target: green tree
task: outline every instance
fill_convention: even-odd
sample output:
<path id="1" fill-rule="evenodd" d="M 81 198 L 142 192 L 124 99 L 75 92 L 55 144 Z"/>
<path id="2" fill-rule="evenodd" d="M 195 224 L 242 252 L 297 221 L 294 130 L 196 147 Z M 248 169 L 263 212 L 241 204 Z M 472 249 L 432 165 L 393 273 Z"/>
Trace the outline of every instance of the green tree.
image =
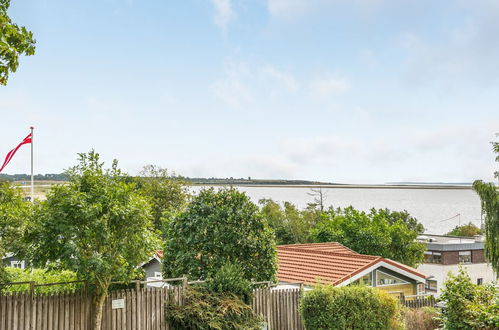
<path id="1" fill-rule="evenodd" d="M 445 307 L 442 314 L 442 319 L 445 329 L 455 330 L 460 329 L 499 329 L 499 289 L 495 284 L 485 285 L 477 285 L 471 282 L 470 277 L 462 267 L 457 275 L 450 274 L 444 284 L 444 288 L 439 299 L 445 303 Z"/>
<path id="2" fill-rule="evenodd" d="M 194 279 L 206 279 L 212 277 L 225 263 L 239 264 L 246 279 L 260 281 L 273 280 L 276 272 L 276 253 L 273 233 L 259 213 L 257 206 L 250 201 L 247 195 L 232 188 L 216 191 L 212 188 L 203 190 L 193 199 L 184 212 L 172 219 L 168 224 L 164 251 L 163 270 L 166 277 L 176 277 L 186 275 Z"/>
<path id="3" fill-rule="evenodd" d="M 87 280 L 94 287 L 94 304 L 95 312 L 92 329 L 101 330 L 102 308 L 111 280 L 126 281 L 133 279 L 139 270 L 138 265 L 147 260 L 157 241 L 156 233 L 153 228 L 151 212 L 148 202 L 138 193 L 134 183 L 118 168 L 116 159 L 109 170 L 104 168 L 97 153 L 93 152 L 79 154 L 79 164 L 65 172 L 70 180 L 66 184 L 55 186 L 49 193 L 46 201 L 42 202 L 35 215 L 26 235 L 28 260 L 36 267 L 46 267 L 71 270 L 81 279 Z"/>
<path id="4" fill-rule="evenodd" d="M 263 199 L 258 202 L 261 206 L 260 214 L 265 218 L 269 225 L 275 232 L 277 244 L 284 244 L 307 243 L 309 240 L 309 232 L 316 224 L 321 217 L 322 212 L 315 204 L 310 206 L 304 210 L 300 210 L 293 204 L 289 202 L 284 202 L 283 207 L 278 203 L 270 199 Z"/>
<path id="5" fill-rule="evenodd" d="M 9 76 L 9 72 L 14 72 L 18 69 L 20 55 L 33 55 L 35 51 L 35 41 L 32 32 L 28 31 L 25 27 L 21 27 L 11 21 L 10 17 L 7 14 L 10 4 L 10 0 L 0 0 L 0 85 L 6 85 Z"/>
<path id="6" fill-rule="evenodd" d="M 447 235 L 460 236 L 470 237 L 481 234 L 481 229 L 476 226 L 470 222 L 470 223 L 460 226 L 456 226 L 454 229 L 447 233 Z"/>
<path id="7" fill-rule="evenodd" d="M 23 199 L 20 189 L 16 189 L 7 182 L 0 181 L 0 257 L 4 256 L 7 252 L 14 252 L 18 249 L 19 238 L 22 234 L 22 231 L 27 219 L 30 218 L 31 204 Z M 7 281 L 8 277 L 5 271 L 2 263 L 0 263 L 0 283 Z"/>
<path id="8" fill-rule="evenodd" d="M 499 194 L 498 187 L 493 183 L 486 183 L 480 180 L 478 180 L 473 183 L 473 188 L 479 196 L 481 200 L 482 211 L 484 212 L 485 216 L 484 231 L 485 229 L 485 254 L 487 261 L 491 263 L 493 269 L 499 274 Z M 499 142 L 492 142 L 493 150 L 497 155 L 495 160 L 499 163 Z M 497 170 L 494 174 L 499 181 L 499 173 Z"/>
<path id="9" fill-rule="evenodd" d="M 410 266 L 415 266 L 422 262 L 424 255 L 425 245 L 416 241 L 417 236 L 423 232 L 423 227 L 416 223 L 414 218 L 408 216 L 407 212 L 392 212 L 386 209 L 373 209 L 368 213 L 356 210 L 352 206 L 345 208 L 329 209 L 324 217 L 310 232 L 310 239 L 315 242 L 338 242 L 350 248 L 359 253 L 373 255 L 377 255 L 395 260 Z"/>
<path id="10" fill-rule="evenodd" d="M 137 181 L 137 186 L 141 192 L 148 198 L 152 207 L 152 213 L 156 229 L 163 231 L 164 227 L 164 222 L 185 208 L 189 199 L 189 192 L 185 181 L 181 178 L 174 175 L 170 175 L 166 169 L 153 165 L 148 165 L 143 168 Z"/>

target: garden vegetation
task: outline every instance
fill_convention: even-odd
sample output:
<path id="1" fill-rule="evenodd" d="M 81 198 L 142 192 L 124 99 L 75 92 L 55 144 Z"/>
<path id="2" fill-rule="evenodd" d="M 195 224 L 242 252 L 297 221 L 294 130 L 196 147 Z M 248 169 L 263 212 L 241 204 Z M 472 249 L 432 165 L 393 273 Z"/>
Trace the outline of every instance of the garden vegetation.
<path id="1" fill-rule="evenodd" d="M 328 285 L 319 285 L 310 291 L 305 293 L 300 303 L 300 310 L 304 324 L 306 329 L 325 330 L 362 329 L 370 330 L 396 329 L 402 327 L 401 322 L 400 307 L 398 302 L 393 296 L 389 294 L 371 287 L 358 286 L 335 287 Z"/>

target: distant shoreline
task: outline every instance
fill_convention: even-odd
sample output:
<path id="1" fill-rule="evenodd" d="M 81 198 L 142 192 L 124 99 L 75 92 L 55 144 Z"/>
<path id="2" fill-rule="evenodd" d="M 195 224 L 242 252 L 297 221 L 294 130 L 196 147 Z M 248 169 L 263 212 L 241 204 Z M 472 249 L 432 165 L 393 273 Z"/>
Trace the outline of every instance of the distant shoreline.
<path id="1" fill-rule="evenodd" d="M 449 185 L 441 184 L 443 185 L 427 184 L 408 184 L 404 185 L 400 184 L 396 185 L 380 184 L 319 184 L 316 185 L 308 184 L 299 185 L 295 184 L 253 184 L 235 183 L 233 184 L 229 183 L 190 183 L 191 186 L 205 186 L 222 187 L 226 186 L 241 187 L 253 187 L 276 188 L 317 188 L 340 189 L 431 189 L 454 190 L 472 190 L 472 185 Z"/>

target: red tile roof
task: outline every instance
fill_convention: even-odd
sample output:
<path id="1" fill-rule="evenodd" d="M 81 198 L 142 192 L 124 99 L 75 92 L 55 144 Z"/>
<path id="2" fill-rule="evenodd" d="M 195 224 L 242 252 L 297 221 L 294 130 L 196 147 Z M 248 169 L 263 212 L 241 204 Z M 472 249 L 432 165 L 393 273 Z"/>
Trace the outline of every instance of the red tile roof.
<path id="1" fill-rule="evenodd" d="M 155 255 L 160 259 L 164 258 L 163 257 L 163 250 L 155 250 Z"/>
<path id="2" fill-rule="evenodd" d="M 280 282 L 314 284 L 319 281 L 323 283 L 338 284 L 374 265 L 382 261 L 420 277 L 425 278 L 425 275 L 408 266 L 378 256 L 362 255 L 338 243 L 315 243 L 311 244 L 304 244 L 282 245 L 277 247 L 279 264 L 277 277 Z"/>

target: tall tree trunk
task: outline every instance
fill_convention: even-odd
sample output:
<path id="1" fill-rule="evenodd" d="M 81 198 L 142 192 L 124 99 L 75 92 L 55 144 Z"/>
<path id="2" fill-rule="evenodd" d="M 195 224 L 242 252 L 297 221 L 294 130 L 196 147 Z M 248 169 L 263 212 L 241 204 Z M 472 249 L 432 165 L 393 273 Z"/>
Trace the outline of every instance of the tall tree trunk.
<path id="1" fill-rule="evenodd" d="M 92 321 L 93 325 L 93 330 L 101 330 L 102 319 L 103 311 L 103 307 L 105 300 L 107 296 L 108 285 L 98 285 L 98 287 L 93 297 L 94 312 L 94 316 Z"/>

